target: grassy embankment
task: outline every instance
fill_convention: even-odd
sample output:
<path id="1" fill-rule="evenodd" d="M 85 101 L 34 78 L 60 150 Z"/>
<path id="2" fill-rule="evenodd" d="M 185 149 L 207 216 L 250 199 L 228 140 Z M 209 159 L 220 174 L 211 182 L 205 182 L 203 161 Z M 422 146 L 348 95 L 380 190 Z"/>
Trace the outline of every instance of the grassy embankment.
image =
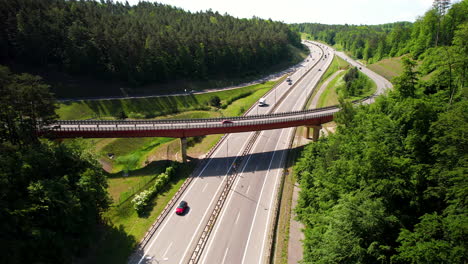
<path id="1" fill-rule="evenodd" d="M 393 78 L 400 75 L 402 73 L 403 69 L 401 62 L 401 57 L 394 57 L 392 58 L 384 59 L 378 62 L 368 65 L 367 66 L 368 68 L 382 76 L 386 78 L 387 80 L 392 81 Z"/>
<path id="2" fill-rule="evenodd" d="M 237 89 L 206 94 L 156 98 L 125 100 L 104 100 L 92 102 L 74 102 L 63 106 L 58 110 L 62 118 L 66 116 L 80 119 L 96 115 L 107 118 L 120 109 L 125 109 L 148 115 L 155 115 L 162 112 L 180 112 L 176 114 L 156 117 L 160 118 L 203 118 L 225 116 L 237 116 L 243 113 L 262 96 L 276 84 L 276 82 L 268 82 L 260 84 Z M 179 150 L 179 140 L 164 138 L 132 138 L 130 139 L 83 139 L 89 143 L 102 161 L 113 172 L 109 174 L 109 194 L 115 202 L 128 196 L 120 197 L 127 192 L 132 193 L 140 188 L 156 175 L 162 172 L 168 164 L 166 160 L 176 160 Z M 91 257 L 87 262 L 125 263 L 137 242 L 141 240 L 145 233 L 158 216 L 192 170 L 195 164 L 191 163 L 180 170 L 164 191 L 153 200 L 145 217 L 139 217 L 128 200 L 120 205 L 112 207 L 104 216 L 114 227 L 113 232 L 108 231 L 95 248 Z M 207 152 L 219 139 L 222 135 L 211 135 L 209 136 L 189 139 L 188 155 L 195 158 Z M 208 101 L 213 96 L 219 96 L 225 108 L 217 109 L 208 106 Z M 113 153 L 115 158 L 111 160 L 107 157 L 106 153 Z M 126 171 L 129 176 L 123 177 L 121 171 Z M 166 107 L 176 107 L 176 111 Z M 119 252 L 112 255 L 108 252 Z"/>

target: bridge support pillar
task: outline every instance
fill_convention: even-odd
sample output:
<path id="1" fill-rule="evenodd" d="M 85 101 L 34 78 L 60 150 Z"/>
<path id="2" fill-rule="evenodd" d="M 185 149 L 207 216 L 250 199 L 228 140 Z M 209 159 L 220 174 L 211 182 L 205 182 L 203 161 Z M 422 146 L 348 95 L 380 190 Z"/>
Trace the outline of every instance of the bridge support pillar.
<path id="1" fill-rule="evenodd" d="M 183 138 L 180 138 L 181 151 L 182 157 L 182 162 L 185 163 L 187 162 L 187 140 L 184 136 Z"/>
<path id="2" fill-rule="evenodd" d="M 310 130 L 312 127 L 313 131 L 312 139 L 314 142 L 317 141 L 320 135 L 320 131 L 322 128 L 321 124 L 316 126 L 306 126 L 305 133 L 305 138 L 308 139 L 310 138 Z"/>

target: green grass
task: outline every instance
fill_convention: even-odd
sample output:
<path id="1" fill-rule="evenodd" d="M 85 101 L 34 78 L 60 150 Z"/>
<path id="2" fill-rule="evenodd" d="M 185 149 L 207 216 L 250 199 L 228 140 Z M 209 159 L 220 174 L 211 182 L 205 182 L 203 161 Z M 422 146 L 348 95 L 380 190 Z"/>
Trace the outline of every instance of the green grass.
<path id="1" fill-rule="evenodd" d="M 339 70 L 344 69 L 348 69 L 349 67 L 349 63 L 337 56 L 334 56 L 334 58 L 332 62 L 327 70 L 321 78 L 312 94 L 308 100 L 307 104 L 306 105 L 306 109 L 308 109 L 312 101 L 312 100 L 316 95 L 319 89 L 328 78 L 332 75 Z"/>
<path id="2" fill-rule="evenodd" d="M 182 112 L 198 110 L 210 110 L 209 101 L 212 96 L 217 96 L 221 99 L 221 103 L 226 103 L 229 99 L 246 94 L 252 94 L 259 90 L 264 90 L 271 86 L 276 82 L 267 82 L 263 84 L 253 85 L 236 89 L 208 93 L 200 94 L 193 94 L 181 96 L 168 96 L 148 98 L 128 99 L 79 101 L 60 103 L 57 112 L 59 118 L 64 120 L 75 119 L 79 120 L 93 118 L 102 118 L 106 119 L 113 118 L 123 111 L 129 116 L 136 113 L 147 118 L 152 118 L 157 116 L 168 115 Z"/>
<path id="3" fill-rule="evenodd" d="M 378 62 L 368 65 L 368 68 L 386 78 L 387 80 L 392 81 L 393 78 L 400 75 L 402 73 L 403 69 L 401 62 L 402 57 L 394 57 L 392 58 L 384 59 Z"/>
<path id="4" fill-rule="evenodd" d="M 321 107 L 336 105 L 339 103 L 338 100 L 338 95 L 336 91 L 336 89 L 340 86 L 344 84 L 343 77 L 346 72 L 346 71 L 340 73 L 329 83 L 324 91 L 321 95 L 318 101 L 317 106 L 318 108 Z"/>
<path id="5" fill-rule="evenodd" d="M 86 260 L 85 263 L 111 263 L 122 264 L 127 263 L 128 258 L 133 251 L 138 242 L 142 239 L 148 229 L 154 222 L 161 213 L 164 208 L 177 191 L 193 169 L 190 165 L 183 165 L 178 171 L 175 177 L 171 180 L 169 184 L 151 203 L 150 210 L 142 217 L 138 216 L 131 203 L 127 202 L 118 207 L 112 207 L 109 211 L 105 213 L 104 218 L 108 220 L 112 224 L 112 228 L 106 231 L 96 243 L 94 250 Z"/>

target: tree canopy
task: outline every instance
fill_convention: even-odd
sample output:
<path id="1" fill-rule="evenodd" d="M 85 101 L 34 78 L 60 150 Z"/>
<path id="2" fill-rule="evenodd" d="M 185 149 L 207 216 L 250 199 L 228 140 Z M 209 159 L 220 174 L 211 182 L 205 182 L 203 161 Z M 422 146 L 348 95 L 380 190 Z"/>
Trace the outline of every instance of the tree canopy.
<path id="1" fill-rule="evenodd" d="M 291 56 L 289 46 L 302 47 L 299 35 L 291 30 L 286 24 L 257 18 L 241 19 L 211 11 L 192 13 L 170 6 L 157 3 L 141 2 L 134 6 L 109 0 L 103 1 L 79 0 L 0 0 L 0 19 L 4 23 L 0 30 L 0 63 L 10 65 L 19 64 L 38 67 L 47 67 L 74 74 L 119 79 L 135 85 L 178 79 L 206 79 L 210 77 L 240 77 L 256 73 L 267 67 L 289 60 Z"/>
<path id="2" fill-rule="evenodd" d="M 301 187 L 297 209 L 298 217 L 305 225 L 304 262 L 311 263 L 465 263 L 468 258 L 468 211 L 466 207 L 468 199 L 468 143 L 466 137 L 468 126 L 468 104 L 466 98 L 467 64 L 467 20 L 461 22 L 452 33 L 440 31 L 439 44 L 431 43 L 418 63 L 410 58 L 418 57 L 417 49 L 403 59 L 404 72 L 395 82 L 395 90 L 377 98 L 375 104 L 352 107 L 348 102 L 341 101 L 343 109 L 337 116 L 338 127 L 337 132 L 307 146 L 295 168 Z M 460 12 L 452 9 L 466 7 L 467 1 L 452 5 L 446 16 Z M 415 23 L 423 26 L 434 13 L 430 11 Z M 421 79 L 419 73 L 430 74 L 429 78 Z M 442 36 L 453 35 L 450 43 Z M 409 42 L 417 40 L 420 35 L 413 35 Z"/>
<path id="3" fill-rule="evenodd" d="M 468 20 L 468 1 L 464 0 L 454 4 L 447 10 L 448 6 L 447 1 L 435 1 L 438 2 L 443 2 L 427 12 L 414 23 L 406 22 L 400 22 L 378 25 L 328 25 L 313 23 L 294 24 L 292 27 L 301 32 L 307 33 L 311 35 L 313 39 L 320 40 L 350 52 L 356 58 L 366 60 L 371 63 L 375 62 L 387 57 L 393 57 L 411 53 L 414 58 L 420 58 L 428 48 L 451 45 L 458 27 Z"/>
<path id="4" fill-rule="evenodd" d="M 101 221 L 101 214 L 108 206 L 107 179 L 102 170 L 92 155 L 83 151 L 80 145 L 75 143 L 63 144 L 37 138 L 35 133 L 36 123 L 52 121 L 55 117 L 55 100 L 39 77 L 26 74 L 14 75 L 5 67 L 0 67 L 1 96 L 0 101 L 0 241 L 0 263 L 71 263 L 73 258 L 85 248 L 89 246 L 97 226 Z"/>

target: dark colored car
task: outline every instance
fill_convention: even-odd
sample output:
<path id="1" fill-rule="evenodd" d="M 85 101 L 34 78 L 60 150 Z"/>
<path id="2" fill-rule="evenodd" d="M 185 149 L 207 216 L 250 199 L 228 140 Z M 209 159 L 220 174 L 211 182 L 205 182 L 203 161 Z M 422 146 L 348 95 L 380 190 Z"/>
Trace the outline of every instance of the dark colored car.
<path id="1" fill-rule="evenodd" d="M 233 122 L 229 120 L 224 120 L 220 123 L 225 124 L 232 124 Z"/>
<path id="2" fill-rule="evenodd" d="M 175 211 L 177 215 L 180 215 L 184 214 L 184 213 L 188 206 L 188 203 L 185 201 L 181 201 L 176 209 L 176 211 Z"/>

